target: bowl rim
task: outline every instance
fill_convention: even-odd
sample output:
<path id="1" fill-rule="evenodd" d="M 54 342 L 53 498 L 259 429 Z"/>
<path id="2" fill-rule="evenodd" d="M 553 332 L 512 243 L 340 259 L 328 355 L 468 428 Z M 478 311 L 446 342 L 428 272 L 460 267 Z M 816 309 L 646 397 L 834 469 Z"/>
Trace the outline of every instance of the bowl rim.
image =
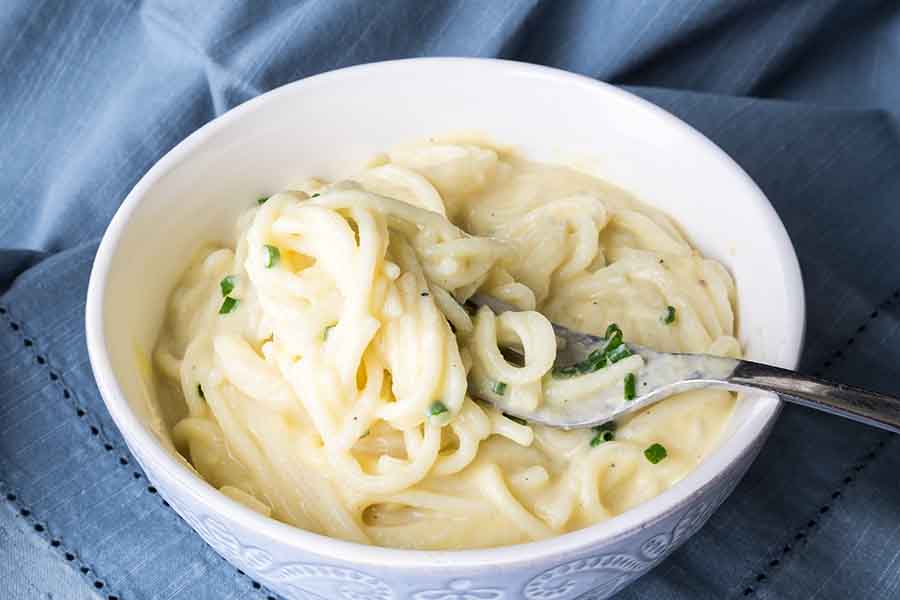
<path id="1" fill-rule="evenodd" d="M 637 112 L 650 112 L 692 139 L 732 171 L 735 181 L 746 188 L 748 195 L 764 215 L 782 261 L 793 320 L 800 325 L 788 336 L 789 361 L 783 366 L 796 367 L 802 349 L 806 323 L 804 288 L 798 259 L 784 225 L 760 188 L 729 155 L 705 136 L 664 109 L 625 90 L 585 76 L 545 66 L 499 59 L 458 57 L 429 57 L 373 62 L 330 71 L 288 83 L 238 105 L 199 128 L 165 154 L 134 186 L 115 213 L 100 243 L 90 275 L 85 312 L 86 339 L 91 366 L 104 403 L 132 452 L 148 461 L 157 472 L 209 512 L 300 551 L 333 560 L 408 569 L 440 566 L 459 569 L 506 565 L 574 553 L 587 547 L 608 545 L 664 519 L 690 503 L 754 447 L 754 442 L 767 435 L 781 407 L 781 400 L 774 402 L 753 431 L 726 441 L 689 474 L 660 495 L 602 523 L 543 540 L 493 548 L 457 550 L 415 550 L 379 547 L 346 541 L 307 531 L 263 516 L 226 497 L 179 462 L 164 449 L 131 408 L 117 380 L 108 355 L 103 320 L 108 274 L 131 217 L 148 190 L 189 156 L 193 149 L 237 120 L 275 100 L 309 86 L 320 85 L 368 71 L 374 74 L 395 69 L 456 67 L 496 70 L 499 76 L 525 76 L 556 80 L 595 93 L 615 96 L 634 107 Z"/>

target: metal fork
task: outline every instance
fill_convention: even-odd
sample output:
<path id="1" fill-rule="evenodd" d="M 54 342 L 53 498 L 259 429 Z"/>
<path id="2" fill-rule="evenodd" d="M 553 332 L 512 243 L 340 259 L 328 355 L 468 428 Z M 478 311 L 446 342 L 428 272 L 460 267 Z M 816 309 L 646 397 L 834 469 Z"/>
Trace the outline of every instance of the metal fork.
<path id="1" fill-rule="evenodd" d="M 622 387 L 612 386 L 592 396 L 559 405 L 545 403 L 534 412 L 524 412 L 510 404 L 509 395 L 476 386 L 470 386 L 473 395 L 493 404 L 506 414 L 549 426 L 567 429 L 594 427 L 654 404 L 674 394 L 689 390 L 712 387 L 738 391 L 752 389 L 776 393 L 786 401 L 830 413 L 894 432 L 900 432 L 900 399 L 890 396 L 809 376 L 790 370 L 751 361 L 700 354 L 658 352 L 635 344 L 621 342 L 632 353 L 644 358 L 644 365 L 635 372 L 635 391 L 633 399 L 627 399 Z M 571 330 L 557 324 L 552 324 L 559 342 L 556 365 L 560 367 L 581 363 L 593 352 L 608 345 L 609 339 Z M 476 294 L 467 303 L 476 307 L 486 305 L 498 314 L 514 308 L 491 297 Z M 513 348 L 502 348 L 503 352 L 513 361 L 522 361 L 522 355 Z"/>

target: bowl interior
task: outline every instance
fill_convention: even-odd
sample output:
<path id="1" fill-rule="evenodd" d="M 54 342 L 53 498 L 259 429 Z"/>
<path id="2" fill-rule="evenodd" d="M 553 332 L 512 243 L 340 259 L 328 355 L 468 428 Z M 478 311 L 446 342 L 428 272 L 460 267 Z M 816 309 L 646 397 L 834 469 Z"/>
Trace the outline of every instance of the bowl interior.
<path id="1" fill-rule="evenodd" d="M 260 196 L 274 193 L 307 176 L 336 179 L 358 168 L 366 159 L 396 144 L 438 134 L 475 130 L 498 142 L 514 146 L 531 159 L 558 162 L 569 159 L 589 160 L 593 172 L 674 216 L 700 251 L 724 263 L 735 277 L 738 291 L 740 339 L 749 358 L 790 367 L 796 364 L 803 332 L 802 286 L 793 249 L 774 211 L 750 179 L 725 155 L 704 138 L 663 111 L 615 88 L 559 71 L 515 63 L 461 59 L 422 59 L 367 65 L 326 74 L 291 84 L 244 104 L 198 131 L 160 161 L 126 199 L 105 237 L 95 265 L 88 302 L 88 336 L 95 372 L 111 412 L 128 439 L 128 422 L 136 414 L 146 425 L 155 418 L 146 360 L 152 352 L 170 292 L 200 242 L 230 239 L 235 218 Z M 703 463 L 690 486 L 724 468 L 723 448 L 749 445 L 777 411 L 777 399 L 740 402 L 722 447 Z"/>

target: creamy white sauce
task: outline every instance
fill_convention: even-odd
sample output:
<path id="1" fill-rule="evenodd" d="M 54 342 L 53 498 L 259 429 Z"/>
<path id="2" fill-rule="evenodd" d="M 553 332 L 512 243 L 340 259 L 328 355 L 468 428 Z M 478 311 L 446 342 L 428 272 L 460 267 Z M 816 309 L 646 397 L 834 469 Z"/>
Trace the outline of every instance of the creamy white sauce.
<path id="1" fill-rule="evenodd" d="M 592 430 L 566 431 L 520 424 L 470 397 L 468 386 L 490 391 L 502 383 L 503 397 L 525 412 L 592 397 L 622 403 L 623 376 L 643 368 L 639 356 L 568 381 L 551 376 L 557 346 L 548 318 L 577 330 L 602 335 L 610 322 L 619 324 L 627 341 L 662 350 L 740 355 L 734 329 L 734 285 L 725 268 L 700 256 L 668 217 L 608 183 L 568 168 L 527 162 L 503 149 L 469 139 L 414 144 L 391 152 L 348 182 L 326 187 L 313 179 L 301 189 L 278 194 L 239 219 L 235 244 L 204 251 L 190 267 L 171 298 L 167 322 L 154 354 L 160 394 L 182 406 L 172 430 L 177 447 L 203 477 L 230 497 L 276 519 L 334 537 L 385 546 L 437 549 L 495 546 L 545 538 L 599 522 L 655 496 L 683 477 L 715 446 L 734 405 L 731 393 L 702 389 L 675 396 L 621 422 L 613 440 L 592 446 Z M 479 290 L 519 308 L 497 317 L 488 309 L 471 318 L 458 303 Z M 525 366 L 508 364 L 497 346 L 513 344 L 524 350 Z M 239 303 L 224 315 L 221 280 L 234 276 L 229 296 Z M 655 465 L 643 453 L 654 442 L 664 445 L 669 456 Z M 661 320 L 669 305 L 678 311 L 674 324 Z"/>

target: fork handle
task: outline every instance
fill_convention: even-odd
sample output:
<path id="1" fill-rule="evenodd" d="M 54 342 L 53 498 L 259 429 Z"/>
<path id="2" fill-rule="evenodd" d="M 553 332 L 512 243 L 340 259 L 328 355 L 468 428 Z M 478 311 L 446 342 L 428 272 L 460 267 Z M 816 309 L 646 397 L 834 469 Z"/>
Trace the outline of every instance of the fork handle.
<path id="1" fill-rule="evenodd" d="M 731 375 L 726 378 L 726 382 L 738 386 L 746 386 L 776 393 L 782 396 L 784 400 L 847 418 L 896 433 L 900 433 L 900 398 L 877 393 L 846 385 L 808 376 L 792 371 L 768 365 L 741 360 Z"/>

